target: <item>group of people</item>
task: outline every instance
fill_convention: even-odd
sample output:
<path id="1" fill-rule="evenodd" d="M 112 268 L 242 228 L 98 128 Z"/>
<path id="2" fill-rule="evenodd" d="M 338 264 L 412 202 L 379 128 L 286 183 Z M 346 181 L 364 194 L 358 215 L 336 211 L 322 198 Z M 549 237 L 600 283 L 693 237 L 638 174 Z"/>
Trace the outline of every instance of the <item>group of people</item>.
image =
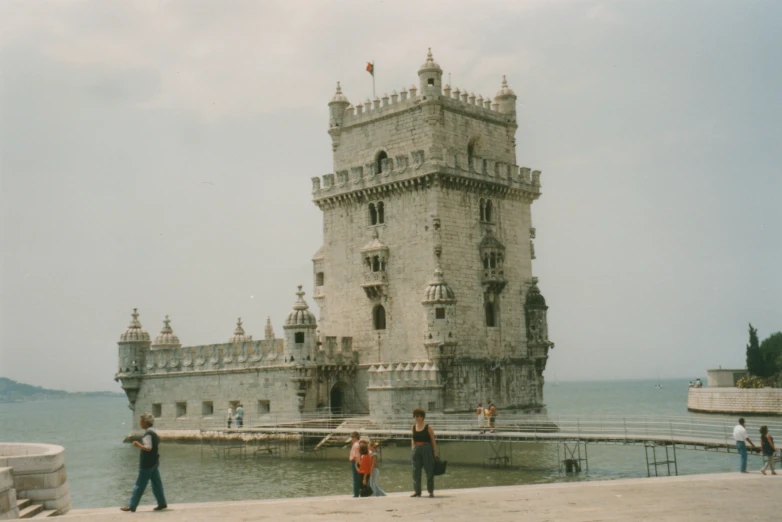
<path id="1" fill-rule="evenodd" d="M 235 418 L 237 428 L 243 428 L 243 423 L 244 411 L 242 403 L 237 403 L 236 411 L 234 413 L 233 403 L 229 403 L 227 417 L 227 427 L 229 430 L 232 426 L 232 422 Z"/>
<path id="2" fill-rule="evenodd" d="M 747 443 L 749 443 L 753 450 L 757 451 L 757 446 L 749 439 L 745 426 L 745 418 L 740 418 L 733 431 L 733 435 L 740 458 L 740 472 L 747 473 L 747 458 L 748 454 Z M 773 439 L 766 425 L 762 425 L 759 429 L 761 446 L 760 449 L 764 459 L 764 464 L 760 471 L 765 475 L 768 468 L 773 476 L 777 474 L 774 468 L 774 462 L 776 450 Z"/>
<path id="3" fill-rule="evenodd" d="M 438 457 L 436 437 L 433 428 L 425 422 L 425 413 L 423 409 L 418 408 L 413 411 L 414 421 L 411 434 L 411 454 L 413 478 L 413 493 L 410 497 L 422 497 L 422 473 L 426 472 L 426 489 L 430 498 L 434 496 L 435 461 Z M 371 496 L 385 496 L 386 494 L 378 484 L 379 477 L 377 451 L 379 444 L 375 441 L 371 443 L 361 440 L 358 432 L 352 432 L 351 437 L 351 449 L 349 459 L 352 472 L 353 484 L 353 495 L 356 499 L 361 496 L 362 487 L 368 484 L 372 491 Z"/>
<path id="4" fill-rule="evenodd" d="M 479 402 L 474 413 L 478 419 L 478 426 L 480 430 L 480 433 L 485 433 L 487 427 L 490 433 L 494 433 L 496 428 L 496 419 L 498 415 L 498 411 L 495 405 L 494 405 L 490 399 L 487 403 L 487 407 L 484 408 L 483 404 Z"/>
<path id="5" fill-rule="evenodd" d="M 702 381 L 699 379 L 701 378 L 697 378 L 693 381 L 690 381 L 689 384 L 689 388 L 702 388 Z"/>

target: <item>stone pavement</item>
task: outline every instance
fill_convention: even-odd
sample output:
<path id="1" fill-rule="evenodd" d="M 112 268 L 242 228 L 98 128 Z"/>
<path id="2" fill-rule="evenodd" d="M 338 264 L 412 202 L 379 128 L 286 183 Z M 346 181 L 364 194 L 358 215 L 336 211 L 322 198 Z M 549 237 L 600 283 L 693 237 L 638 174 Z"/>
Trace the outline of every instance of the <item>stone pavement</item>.
<path id="1" fill-rule="evenodd" d="M 74 511 L 56 520 L 89 522 L 140 521 L 175 522 L 280 520 L 285 521 L 325 521 L 330 520 L 372 522 L 383 520 L 446 520 L 450 522 L 479 520 L 502 521 L 520 520 L 560 522 L 581 521 L 682 521 L 693 522 L 738 520 L 742 522 L 782 520 L 782 476 L 764 476 L 757 472 L 743 474 L 737 473 L 720 474 L 500 487 L 437 491 L 437 498 L 410 498 L 408 493 L 396 493 L 384 498 L 355 499 L 345 496 L 172 505 L 168 511 L 152 512 L 153 505 L 142 505 L 137 513 L 123 513 L 117 508 Z M 148 491 L 143 499 L 150 502 L 152 493 Z"/>

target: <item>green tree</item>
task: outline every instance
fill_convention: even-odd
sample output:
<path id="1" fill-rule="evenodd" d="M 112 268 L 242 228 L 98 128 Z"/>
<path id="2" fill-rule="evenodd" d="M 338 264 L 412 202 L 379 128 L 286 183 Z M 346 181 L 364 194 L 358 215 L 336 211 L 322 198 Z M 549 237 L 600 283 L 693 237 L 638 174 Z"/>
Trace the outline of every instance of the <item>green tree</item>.
<path id="1" fill-rule="evenodd" d="M 770 375 L 767 371 L 766 361 L 760 350 L 758 337 L 757 334 L 757 329 L 752 327 L 751 322 L 749 325 L 749 343 L 746 348 L 746 359 L 747 369 L 750 375 L 761 377 L 766 377 Z"/>

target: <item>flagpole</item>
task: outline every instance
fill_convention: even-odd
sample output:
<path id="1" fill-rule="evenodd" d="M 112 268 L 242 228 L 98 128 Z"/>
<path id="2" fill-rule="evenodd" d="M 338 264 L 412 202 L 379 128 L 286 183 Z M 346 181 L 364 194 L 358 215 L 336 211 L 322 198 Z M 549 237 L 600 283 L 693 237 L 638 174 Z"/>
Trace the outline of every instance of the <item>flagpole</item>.
<path id="1" fill-rule="evenodd" d="M 373 83 L 373 102 L 376 97 L 375 90 L 375 73 L 374 60 L 372 63 L 372 67 L 373 75 L 372 73 Z"/>

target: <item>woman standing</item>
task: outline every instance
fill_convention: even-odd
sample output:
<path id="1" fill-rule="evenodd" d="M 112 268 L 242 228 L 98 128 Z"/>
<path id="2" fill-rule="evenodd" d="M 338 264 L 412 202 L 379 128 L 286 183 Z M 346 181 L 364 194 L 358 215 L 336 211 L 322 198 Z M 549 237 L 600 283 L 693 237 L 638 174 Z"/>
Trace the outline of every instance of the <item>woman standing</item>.
<path id="1" fill-rule="evenodd" d="M 766 462 L 761 470 L 761 473 L 766 474 L 766 468 L 769 467 L 773 475 L 777 474 L 774 470 L 774 458 L 776 449 L 773 442 L 773 439 L 768 432 L 768 427 L 764 425 L 760 427 L 761 443 L 761 451 Z"/>
<path id="2" fill-rule="evenodd" d="M 427 490 L 430 497 L 434 497 L 434 460 L 437 454 L 436 440 L 434 432 L 430 425 L 424 423 L 425 413 L 423 409 L 418 408 L 413 411 L 415 422 L 412 428 L 412 438 L 411 443 L 412 451 L 413 479 L 414 493 L 410 496 L 415 497 L 421 497 L 421 481 L 422 469 L 425 470 L 427 478 Z"/>
<path id="3" fill-rule="evenodd" d="M 362 487 L 367 485 L 369 483 L 373 468 L 372 470 L 373 461 L 369 453 L 368 447 L 367 443 L 362 441 L 359 447 L 360 458 L 356 468 L 358 473 L 361 477 L 361 483 Z"/>
<path id="4" fill-rule="evenodd" d="M 379 476 L 378 461 L 377 449 L 379 445 L 378 441 L 374 441 L 369 445 L 369 449 L 372 465 L 372 470 L 369 483 L 373 490 L 373 496 L 386 496 L 384 490 L 379 486 L 378 481 Z"/>

